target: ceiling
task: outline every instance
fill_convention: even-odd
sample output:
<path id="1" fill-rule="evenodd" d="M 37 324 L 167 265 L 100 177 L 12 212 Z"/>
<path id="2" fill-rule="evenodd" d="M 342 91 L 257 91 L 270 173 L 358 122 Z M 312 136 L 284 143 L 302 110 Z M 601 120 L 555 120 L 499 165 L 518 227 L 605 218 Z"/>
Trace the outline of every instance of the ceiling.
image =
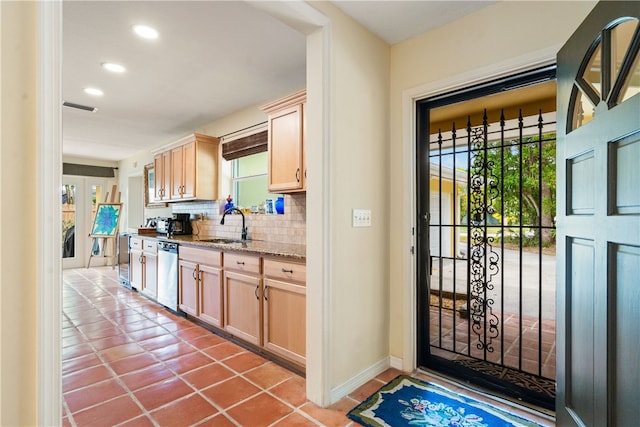
<path id="1" fill-rule="evenodd" d="M 245 1 L 65 1 L 63 5 L 63 52 L 62 89 L 63 101 L 97 108 L 96 113 L 63 107 L 63 153 L 68 156 L 116 161 L 129 157 L 140 151 L 171 142 L 211 122 L 252 105 L 268 102 L 305 87 L 306 36 Z M 473 12 L 491 3 L 485 1 L 333 1 L 335 5 L 391 45 Z M 134 24 L 146 24 L 158 29 L 159 37 L 154 40 L 141 39 L 130 30 Z M 116 74 L 101 68 L 103 62 L 115 62 L 127 68 L 124 73 Z M 85 87 L 96 87 L 104 91 L 104 96 L 96 97 L 83 93 Z"/>

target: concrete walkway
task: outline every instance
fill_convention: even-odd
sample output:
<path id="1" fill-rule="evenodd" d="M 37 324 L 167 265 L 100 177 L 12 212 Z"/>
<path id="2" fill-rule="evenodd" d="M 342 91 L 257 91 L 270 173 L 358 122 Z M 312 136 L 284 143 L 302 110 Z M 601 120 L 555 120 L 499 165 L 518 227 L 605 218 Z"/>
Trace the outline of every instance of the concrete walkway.
<path id="1" fill-rule="evenodd" d="M 493 250 L 496 255 L 492 258 L 498 261 L 495 269 L 486 269 L 485 273 L 487 280 L 492 273 L 489 282 L 494 288 L 487 290 L 487 298 L 494 300 L 492 306 L 494 310 L 503 312 L 523 315 L 538 318 L 555 320 L 556 302 L 556 261 L 555 256 L 525 252 L 510 250 L 504 250 L 504 256 L 499 248 Z M 448 292 L 453 292 L 465 298 L 468 287 L 467 260 L 460 260 L 443 259 L 442 274 L 442 281 L 440 277 L 438 258 L 434 258 L 431 286 L 432 291 L 437 290 Z M 540 300 L 542 304 L 540 313 Z"/>

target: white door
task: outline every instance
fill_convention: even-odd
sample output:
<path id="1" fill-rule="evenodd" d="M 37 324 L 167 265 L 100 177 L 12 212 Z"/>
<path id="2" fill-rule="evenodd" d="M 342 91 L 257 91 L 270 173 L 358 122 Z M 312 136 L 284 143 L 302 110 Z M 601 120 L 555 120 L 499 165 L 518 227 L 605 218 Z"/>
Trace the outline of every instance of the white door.
<path id="1" fill-rule="evenodd" d="M 640 381 L 640 95 L 640 2 L 600 2 L 558 53 L 558 80 L 557 210 L 558 214 L 557 237 L 558 262 L 557 267 L 557 389 L 556 413 L 558 426 L 636 426 L 640 419 L 638 388 Z"/>
<path id="2" fill-rule="evenodd" d="M 75 176 L 63 176 L 63 183 L 61 191 L 62 215 L 62 246 L 63 268 L 77 268 L 85 266 L 92 251 L 100 249 L 97 245 L 94 249 L 93 240 L 89 237 L 95 214 L 95 209 L 98 202 L 103 201 L 107 179 L 79 177 Z M 92 261 L 92 266 L 104 265 L 104 260 L 97 259 Z"/>

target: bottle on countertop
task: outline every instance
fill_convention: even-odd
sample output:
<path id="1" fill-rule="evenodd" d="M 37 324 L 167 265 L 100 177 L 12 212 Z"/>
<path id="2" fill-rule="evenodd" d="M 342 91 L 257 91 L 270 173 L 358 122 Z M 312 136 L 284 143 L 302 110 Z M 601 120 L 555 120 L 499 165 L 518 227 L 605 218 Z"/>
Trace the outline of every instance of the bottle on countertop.
<path id="1" fill-rule="evenodd" d="M 226 200 L 228 202 L 224 205 L 224 209 L 225 211 L 234 207 L 233 200 L 231 196 L 229 195 Z"/>

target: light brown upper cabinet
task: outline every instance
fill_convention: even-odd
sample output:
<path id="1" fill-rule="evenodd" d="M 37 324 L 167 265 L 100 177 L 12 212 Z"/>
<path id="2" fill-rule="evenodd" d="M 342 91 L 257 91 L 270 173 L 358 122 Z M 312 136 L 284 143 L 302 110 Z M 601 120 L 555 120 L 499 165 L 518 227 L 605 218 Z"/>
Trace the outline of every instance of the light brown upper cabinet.
<path id="1" fill-rule="evenodd" d="M 154 193 L 155 199 L 153 200 L 157 202 L 164 201 L 168 201 L 170 197 L 169 187 L 171 179 L 170 151 L 169 151 L 159 153 L 154 156 L 154 171 L 155 169 L 154 177 L 155 181 L 154 186 Z"/>
<path id="2" fill-rule="evenodd" d="M 219 139 L 208 135 L 193 133 L 155 152 L 154 162 L 158 181 L 156 185 L 156 201 L 181 201 L 198 199 L 205 200 L 213 200 L 217 198 L 218 152 Z"/>
<path id="3" fill-rule="evenodd" d="M 261 107 L 268 117 L 268 157 L 269 161 L 268 188 L 271 193 L 290 193 L 306 191 L 305 136 L 305 121 L 306 89 L 282 99 Z"/>

